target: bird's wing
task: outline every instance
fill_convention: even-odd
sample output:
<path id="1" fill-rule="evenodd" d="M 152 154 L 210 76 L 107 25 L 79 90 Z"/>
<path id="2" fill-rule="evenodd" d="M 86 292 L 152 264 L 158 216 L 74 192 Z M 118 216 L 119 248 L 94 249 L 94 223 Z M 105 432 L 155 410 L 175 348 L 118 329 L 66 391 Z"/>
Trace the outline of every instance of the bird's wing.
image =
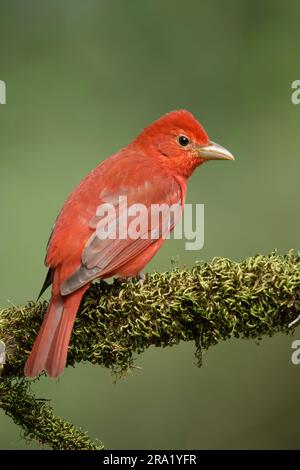
<path id="1" fill-rule="evenodd" d="M 174 179 L 165 184 L 158 186 L 158 182 L 152 181 L 135 188 L 130 187 L 122 198 L 126 198 L 126 203 L 119 202 L 111 205 L 111 210 L 104 215 L 93 217 L 90 223 L 95 229 L 86 244 L 82 253 L 80 267 L 61 285 L 61 292 L 64 296 L 73 292 L 97 277 L 104 276 L 118 269 L 145 250 L 153 243 L 161 238 L 165 238 L 175 225 L 180 217 L 182 207 L 181 202 L 181 192 L 180 187 Z M 167 212 L 158 217 L 151 213 L 152 207 L 158 207 L 164 203 L 166 208 L 173 206 L 175 208 L 174 212 Z M 115 195 L 111 195 L 111 201 Z"/>
<path id="2" fill-rule="evenodd" d="M 181 216 L 183 201 L 182 189 L 180 184 L 174 177 L 159 174 L 141 167 L 137 177 L 131 177 L 128 185 L 121 177 L 122 184 L 118 185 L 114 184 L 112 188 L 104 188 L 101 192 L 94 214 L 89 220 L 88 224 L 92 232 L 86 240 L 82 250 L 79 264 L 62 283 L 61 288 L 62 295 L 68 295 L 94 279 L 100 277 L 105 277 L 107 273 L 117 272 L 118 268 L 129 262 L 160 238 L 165 238 L 174 227 Z M 156 209 L 163 204 L 168 208 L 173 207 L 171 212 L 166 211 L 157 217 Z M 136 233 L 127 233 L 136 226 Z M 138 205 L 142 205 L 143 209 L 139 211 Z M 123 225 L 123 223 L 127 217 L 127 224 Z M 119 231 L 121 227 L 122 233 L 121 237 Z M 72 233 L 75 238 L 76 233 Z"/>

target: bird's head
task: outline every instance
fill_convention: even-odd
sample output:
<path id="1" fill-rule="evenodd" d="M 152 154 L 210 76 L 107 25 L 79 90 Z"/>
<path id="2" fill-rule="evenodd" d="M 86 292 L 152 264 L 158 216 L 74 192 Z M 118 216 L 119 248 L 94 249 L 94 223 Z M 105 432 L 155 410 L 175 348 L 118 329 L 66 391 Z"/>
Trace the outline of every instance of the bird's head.
<path id="1" fill-rule="evenodd" d="M 137 138 L 134 143 L 142 147 L 158 159 L 162 164 L 173 172 L 186 177 L 190 176 L 195 168 L 207 161 L 212 160 L 234 160 L 233 155 L 223 147 L 211 141 L 203 127 L 195 118 L 191 113 L 185 110 L 178 110 L 166 114 L 146 128 Z"/>

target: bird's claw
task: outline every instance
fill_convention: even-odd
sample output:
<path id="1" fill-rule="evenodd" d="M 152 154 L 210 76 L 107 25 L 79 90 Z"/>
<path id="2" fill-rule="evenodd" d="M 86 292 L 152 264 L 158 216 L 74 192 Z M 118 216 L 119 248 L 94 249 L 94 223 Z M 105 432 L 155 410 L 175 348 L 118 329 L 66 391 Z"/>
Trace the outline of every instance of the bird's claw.
<path id="1" fill-rule="evenodd" d="M 143 285 L 146 279 L 146 277 L 144 273 L 139 273 L 138 278 L 139 282 L 141 286 Z"/>
<path id="2" fill-rule="evenodd" d="M 119 284 L 121 284 L 125 282 L 130 279 L 136 279 L 139 281 L 140 285 L 143 285 L 146 279 L 146 275 L 144 273 L 140 273 L 135 277 L 125 277 L 119 276 L 115 278 L 115 282 Z"/>

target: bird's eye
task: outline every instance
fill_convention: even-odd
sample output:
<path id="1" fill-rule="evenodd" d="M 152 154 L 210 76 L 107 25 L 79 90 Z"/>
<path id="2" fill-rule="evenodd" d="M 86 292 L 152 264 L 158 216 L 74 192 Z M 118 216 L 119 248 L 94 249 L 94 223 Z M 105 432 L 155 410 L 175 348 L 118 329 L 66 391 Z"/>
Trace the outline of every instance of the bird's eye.
<path id="1" fill-rule="evenodd" d="M 186 146 L 189 144 L 189 140 L 188 137 L 184 136 L 186 135 L 181 135 L 180 137 L 179 135 L 178 141 L 181 146 Z"/>

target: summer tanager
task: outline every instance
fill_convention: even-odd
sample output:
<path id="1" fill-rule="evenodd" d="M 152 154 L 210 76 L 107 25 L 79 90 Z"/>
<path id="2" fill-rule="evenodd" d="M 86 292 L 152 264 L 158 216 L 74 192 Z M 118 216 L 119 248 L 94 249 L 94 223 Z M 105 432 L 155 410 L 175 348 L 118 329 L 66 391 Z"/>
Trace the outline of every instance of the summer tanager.
<path id="1" fill-rule="evenodd" d="M 196 168 L 209 160 L 233 160 L 231 153 L 222 147 L 212 142 L 199 122 L 187 110 L 178 110 L 165 115 L 146 128 L 133 142 L 101 163 L 85 177 L 66 201 L 55 223 L 48 245 L 45 264 L 50 268 L 41 293 L 52 284 L 52 294 L 48 309 L 30 355 L 25 366 L 25 376 L 33 378 L 45 370 L 50 377 L 58 377 L 63 371 L 66 364 L 68 347 L 76 315 L 83 296 L 93 280 L 97 278 L 108 278 L 112 276 L 127 277 L 137 276 L 161 247 L 167 235 L 174 227 L 176 220 L 167 225 L 159 218 L 158 227 L 153 227 L 138 237 L 130 237 L 98 238 L 97 227 L 102 220 L 98 212 L 99 205 L 109 203 L 116 206 L 115 218 L 119 219 L 124 215 L 121 208 L 117 206 L 119 195 L 127 196 L 127 207 L 137 203 L 142 204 L 150 211 L 152 204 L 178 204 L 183 208 L 185 200 L 188 179 Z"/>

